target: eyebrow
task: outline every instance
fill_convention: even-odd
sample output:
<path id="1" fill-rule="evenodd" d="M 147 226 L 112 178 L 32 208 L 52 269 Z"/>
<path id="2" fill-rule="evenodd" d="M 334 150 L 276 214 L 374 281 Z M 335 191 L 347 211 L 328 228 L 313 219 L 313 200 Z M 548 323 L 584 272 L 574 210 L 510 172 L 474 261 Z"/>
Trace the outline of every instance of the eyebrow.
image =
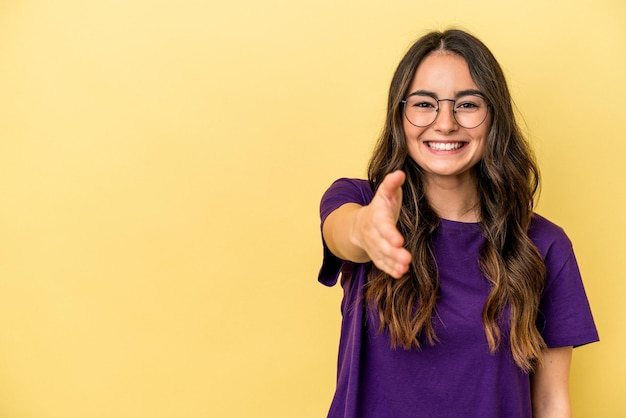
<path id="1" fill-rule="evenodd" d="M 484 94 L 480 90 L 474 89 L 467 89 L 458 92 L 455 94 L 454 99 L 458 99 L 460 97 L 468 95 L 475 95 L 484 97 Z M 407 97 L 416 96 L 428 96 L 438 100 L 437 94 L 433 92 L 425 90 L 416 90 L 408 95 Z"/>

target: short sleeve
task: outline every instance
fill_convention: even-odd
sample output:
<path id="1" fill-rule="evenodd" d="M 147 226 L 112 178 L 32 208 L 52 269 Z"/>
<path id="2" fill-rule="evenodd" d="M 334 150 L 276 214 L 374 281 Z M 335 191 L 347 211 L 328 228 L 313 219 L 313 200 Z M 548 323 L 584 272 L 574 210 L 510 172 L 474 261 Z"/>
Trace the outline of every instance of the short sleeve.
<path id="1" fill-rule="evenodd" d="M 329 214 L 343 205 L 349 203 L 356 203 L 360 205 L 368 205 L 374 196 L 367 180 L 342 178 L 334 182 L 324 194 L 321 200 L 320 207 L 321 229 Z M 346 261 L 339 258 L 332 253 L 324 241 L 322 235 L 323 253 L 323 259 L 321 268 L 318 277 L 318 281 L 327 286 L 332 286 L 336 284 L 341 270 Z"/>
<path id="2" fill-rule="evenodd" d="M 548 347 L 579 346 L 598 341 L 599 338 L 581 276 L 571 243 L 563 231 L 559 229 L 558 233 L 544 257 L 546 265 L 547 274 L 545 287 L 540 304 L 538 319 L 538 327 Z"/>

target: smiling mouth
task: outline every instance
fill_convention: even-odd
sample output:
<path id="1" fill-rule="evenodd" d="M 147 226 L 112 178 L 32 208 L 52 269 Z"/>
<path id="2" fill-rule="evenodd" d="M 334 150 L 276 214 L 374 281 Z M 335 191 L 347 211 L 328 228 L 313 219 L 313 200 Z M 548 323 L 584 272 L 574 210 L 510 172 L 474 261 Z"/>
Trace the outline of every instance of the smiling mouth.
<path id="1" fill-rule="evenodd" d="M 426 144 L 430 149 L 438 151 L 452 151 L 457 150 L 461 148 L 467 144 L 464 142 L 426 142 Z"/>

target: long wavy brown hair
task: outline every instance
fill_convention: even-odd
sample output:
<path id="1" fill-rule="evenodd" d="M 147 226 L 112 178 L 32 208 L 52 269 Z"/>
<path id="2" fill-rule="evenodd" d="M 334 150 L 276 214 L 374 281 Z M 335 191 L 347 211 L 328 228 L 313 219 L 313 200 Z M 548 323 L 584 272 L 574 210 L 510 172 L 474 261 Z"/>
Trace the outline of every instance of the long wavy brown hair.
<path id="1" fill-rule="evenodd" d="M 389 91 L 386 122 L 369 164 L 368 175 L 371 188 L 375 191 L 387 174 L 400 169 L 406 173 L 407 179 L 403 187 L 403 201 L 398 224 L 399 230 L 405 238 L 405 245 L 413 257 L 407 274 L 397 280 L 373 267 L 370 271 L 366 291 L 367 301 L 377 306 L 380 319 L 380 332 L 388 328 L 393 347 L 419 348 L 422 343 L 437 344 L 437 337 L 433 324 L 433 317 L 439 295 L 439 280 L 431 242 L 439 224 L 439 218 L 425 196 L 423 170 L 408 155 L 402 120 L 403 116 L 401 101 L 405 98 L 418 66 L 425 57 L 434 51 L 445 50 L 463 57 L 467 62 L 471 76 L 490 105 L 491 123 L 482 160 L 473 168 L 480 201 L 481 226 L 486 238 L 479 260 L 482 272 L 491 283 L 491 290 L 482 312 L 482 320 L 490 350 L 495 353 L 501 343 L 503 332 L 498 324 L 508 306 L 510 314 L 510 328 L 507 332 L 514 360 L 521 369 L 530 373 L 539 362 L 546 345 L 535 324 L 545 277 L 545 263 L 527 234 L 533 214 L 534 199 L 539 187 L 540 175 L 533 155 L 516 121 L 511 98 L 502 69 L 491 52 L 480 40 L 462 30 L 448 30 L 443 32 L 432 32 L 419 39 L 404 56 L 394 74 Z"/>

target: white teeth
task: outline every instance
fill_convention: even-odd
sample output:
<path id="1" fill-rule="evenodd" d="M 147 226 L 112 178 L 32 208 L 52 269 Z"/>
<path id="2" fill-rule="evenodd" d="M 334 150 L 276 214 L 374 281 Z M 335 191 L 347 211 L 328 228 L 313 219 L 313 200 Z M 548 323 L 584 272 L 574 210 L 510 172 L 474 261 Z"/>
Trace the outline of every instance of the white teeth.
<path id="1" fill-rule="evenodd" d="M 446 143 L 428 142 L 427 144 L 429 148 L 434 149 L 432 150 L 447 151 L 456 150 L 462 147 L 463 143 L 462 142 L 452 143 Z"/>

